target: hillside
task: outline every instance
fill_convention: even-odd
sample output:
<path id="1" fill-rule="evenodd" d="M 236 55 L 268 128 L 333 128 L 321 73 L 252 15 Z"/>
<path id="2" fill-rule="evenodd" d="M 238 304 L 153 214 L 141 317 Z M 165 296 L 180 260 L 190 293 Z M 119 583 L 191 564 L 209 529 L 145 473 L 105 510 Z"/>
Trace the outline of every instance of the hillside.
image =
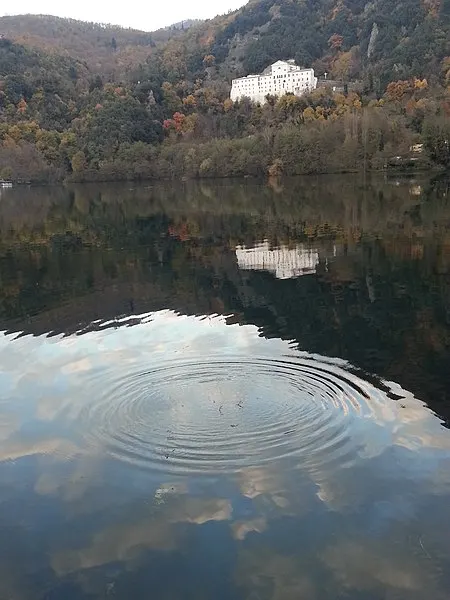
<path id="1" fill-rule="evenodd" d="M 389 0 L 375 0 L 368 2 L 361 0 L 308 0 L 295 2 L 288 0 L 260 0 L 249 4 L 235 15 L 233 19 L 216 33 L 212 51 L 218 62 L 223 62 L 235 68 L 237 72 L 260 72 L 266 65 L 279 59 L 295 58 L 298 64 L 313 66 L 320 75 L 326 72 L 340 78 L 367 78 L 375 81 L 381 90 L 392 80 L 441 74 L 442 60 L 450 53 L 450 2 L 446 0 L 397 0 L 394 4 Z"/>
<path id="2" fill-rule="evenodd" d="M 48 53 L 55 53 L 70 57 L 87 65 L 92 71 L 112 79 L 121 78 L 127 69 L 145 61 L 158 42 L 162 43 L 183 32 L 180 24 L 152 34 L 147 32 L 96 23 L 84 22 L 45 15 L 21 15 L 0 17 L 0 33 L 6 38 L 18 44 Z M 187 30 L 190 24 L 186 24 Z"/>
<path id="3" fill-rule="evenodd" d="M 117 27 L 45 16 L 0 17 L 0 178 L 39 180 L 70 178 L 78 180 L 153 177 L 181 177 L 309 173 L 386 167 L 394 155 L 416 160 L 422 165 L 450 166 L 449 126 L 450 106 L 450 0 L 398 0 L 393 7 L 385 0 L 366 3 L 361 0 L 252 0 L 242 9 L 214 19 L 148 33 Z M 356 91 L 344 96 L 323 88 L 301 98 L 286 96 L 260 107 L 245 101 L 233 103 L 228 99 L 231 77 L 259 71 L 275 60 L 294 57 L 298 64 L 313 66 L 320 77 L 325 73 L 344 82 L 352 82 Z M 411 146 L 423 142 L 426 153 L 419 157 L 409 157 Z"/>
<path id="4" fill-rule="evenodd" d="M 85 62 L 89 67 L 103 75 L 119 78 L 131 67 L 158 60 L 162 57 L 175 58 L 178 50 L 184 54 L 186 66 L 184 76 L 194 76 L 205 54 L 213 55 L 221 77 L 258 72 L 276 60 L 294 58 L 298 64 L 314 67 L 320 76 L 326 72 L 338 78 L 363 79 L 382 91 L 389 81 L 411 77 L 442 76 L 443 58 L 450 56 L 450 0 L 397 0 L 394 5 L 388 0 L 374 0 L 368 3 L 363 0 L 251 0 L 246 6 L 227 15 L 203 22 L 189 21 L 150 34 L 130 29 L 53 17 L 28 15 L 0 18 L 0 33 L 18 43 L 48 52 L 57 52 Z M 158 45 L 162 54 L 154 51 Z"/>

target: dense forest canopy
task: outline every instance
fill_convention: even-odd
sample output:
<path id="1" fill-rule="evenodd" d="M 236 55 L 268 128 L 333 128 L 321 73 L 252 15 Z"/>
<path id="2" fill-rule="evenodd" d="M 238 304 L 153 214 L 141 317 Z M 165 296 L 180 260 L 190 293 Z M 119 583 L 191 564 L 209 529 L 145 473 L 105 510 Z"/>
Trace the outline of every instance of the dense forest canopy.
<path id="1" fill-rule="evenodd" d="M 0 17 L 0 178 L 19 180 L 81 180 L 248 175 L 274 175 L 386 168 L 397 161 L 448 168 L 450 164 L 450 0 L 400 0 L 393 5 L 385 0 L 366 2 L 359 0 L 254 0 L 238 11 L 211 20 L 174 26 L 151 34 L 118 27 L 43 16 Z M 228 99 L 232 77 L 260 71 L 277 59 L 295 58 L 298 64 L 314 67 L 318 76 L 340 82 L 340 93 L 325 85 L 305 97 L 270 98 L 262 107 L 245 100 L 234 103 Z M 411 147 L 423 144 L 421 155 L 411 156 Z"/>

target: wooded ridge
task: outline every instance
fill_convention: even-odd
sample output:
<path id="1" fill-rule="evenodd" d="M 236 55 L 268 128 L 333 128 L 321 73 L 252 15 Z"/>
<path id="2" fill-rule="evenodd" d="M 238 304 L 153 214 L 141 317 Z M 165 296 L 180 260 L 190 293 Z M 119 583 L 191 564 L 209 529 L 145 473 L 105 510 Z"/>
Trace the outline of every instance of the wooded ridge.
<path id="1" fill-rule="evenodd" d="M 288 174 L 347 171 L 414 165 L 448 168 L 450 164 L 450 0 L 400 0 L 393 5 L 386 0 L 367 2 L 360 0 L 253 0 L 240 10 L 206 21 L 179 25 L 151 33 L 46 16 L 0 17 L 0 179 L 20 181 L 93 180 Z M 292 58 L 302 66 L 312 66 L 320 79 L 326 76 L 342 83 L 340 93 L 324 86 L 302 97 L 287 95 L 256 106 L 247 100 L 232 102 L 229 98 L 231 78 L 261 71 L 275 60 Z"/>

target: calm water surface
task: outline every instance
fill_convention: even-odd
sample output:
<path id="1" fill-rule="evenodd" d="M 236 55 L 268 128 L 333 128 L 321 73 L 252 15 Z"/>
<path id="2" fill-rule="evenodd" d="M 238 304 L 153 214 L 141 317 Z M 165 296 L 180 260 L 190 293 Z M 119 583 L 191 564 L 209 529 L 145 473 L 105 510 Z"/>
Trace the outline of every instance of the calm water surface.
<path id="1" fill-rule="evenodd" d="M 447 600 L 450 596 L 450 263 L 450 186 L 448 181 L 322 177 L 270 183 L 228 182 L 175 185 L 138 185 L 0 189 L 0 599 L 311 600 Z"/>

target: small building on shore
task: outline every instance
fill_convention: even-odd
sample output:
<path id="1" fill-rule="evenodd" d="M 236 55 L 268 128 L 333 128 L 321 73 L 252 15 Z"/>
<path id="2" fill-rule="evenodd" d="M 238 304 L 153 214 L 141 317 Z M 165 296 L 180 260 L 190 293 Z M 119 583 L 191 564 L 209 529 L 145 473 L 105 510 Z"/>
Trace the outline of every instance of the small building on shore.
<path id="1" fill-rule="evenodd" d="M 317 87 L 317 79 L 312 68 L 305 69 L 296 65 L 294 60 L 278 61 L 268 67 L 262 74 L 256 75 L 251 75 L 233 80 L 230 96 L 231 100 L 235 101 L 243 98 L 248 98 L 254 102 L 265 102 L 268 95 L 279 97 L 287 93 L 290 93 L 299 96 L 312 90 Z"/>

